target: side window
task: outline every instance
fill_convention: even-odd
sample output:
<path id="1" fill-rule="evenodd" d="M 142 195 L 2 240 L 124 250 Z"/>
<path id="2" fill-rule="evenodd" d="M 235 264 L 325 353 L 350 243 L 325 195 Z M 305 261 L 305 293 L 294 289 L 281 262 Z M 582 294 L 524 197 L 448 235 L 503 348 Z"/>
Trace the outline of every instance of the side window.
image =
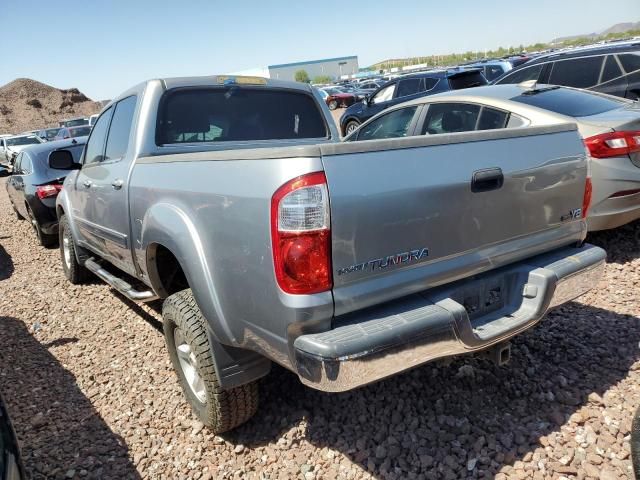
<path id="1" fill-rule="evenodd" d="M 506 112 L 487 107 L 483 107 L 480 116 L 476 130 L 483 130 L 502 129 L 507 125 L 509 114 Z"/>
<path id="2" fill-rule="evenodd" d="M 85 149 L 84 163 L 87 164 L 102 161 L 106 137 L 109 126 L 109 124 L 113 111 L 113 107 L 111 107 L 101 115 L 94 126 L 92 130 Z"/>
<path id="3" fill-rule="evenodd" d="M 475 130 L 481 107 L 478 105 L 459 103 L 435 103 L 429 105 L 424 125 L 422 130 L 422 134 L 436 134 L 462 132 L 471 131 Z"/>
<path id="4" fill-rule="evenodd" d="M 395 83 L 386 87 L 381 90 L 372 98 L 371 103 L 376 104 L 388 101 L 392 99 L 396 88 L 396 84 Z"/>
<path id="5" fill-rule="evenodd" d="M 618 57 L 626 73 L 631 73 L 640 70 L 640 54 L 636 53 L 626 53 L 618 55 Z"/>
<path id="6" fill-rule="evenodd" d="M 606 58 L 604 67 L 601 78 L 599 83 L 604 83 L 609 81 L 622 75 L 622 72 L 614 56 L 609 54 Z"/>
<path id="7" fill-rule="evenodd" d="M 535 65 L 517 70 L 510 74 L 505 76 L 502 80 L 497 83 L 501 84 L 516 84 L 527 81 L 534 80 L 538 80 L 542 71 L 544 64 Z"/>
<path id="8" fill-rule="evenodd" d="M 399 81 L 398 86 L 396 98 L 399 98 L 419 93 L 421 90 L 421 79 L 417 78 L 408 79 Z"/>
<path id="9" fill-rule="evenodd" d="M 16 158 L 14 163 L 14 167 L 13 168 L 16 173 L 20 174 L 21 172 L 20 170 L 22 161 L 23 153 L 20 153 Z"/>
<path id="10" fill-rule="evenodd" d="M 494 80 L 503 74 L 504 72 L 502 67 L 498 65 L 489 65 L 485 66 L 485 76 L 488 81 L 490 81 Z"/>
<path id="11" fill-rule="evenodd" d="M 25 153 L 23 153 L 22 156 L 20 167 L 20 172 L 24 175 L 32 173 L 32 165 L 31 158 Z"/>
<path id="12" fill-rule="evenodd" d="M 429 91 L 433 89 L 437 84 L 439 80 L 435 78 L 424 78 L 423 81 L 422 87 L 422 91 Z"/>
<path id="13" fill-rule="evenodd" d="M 551 71 L 549 82 L 551 84 L 567 86 L 578 88 L 588 88 L 597 84 L 604 59 L 604 56 L 594 56 L 558 61 L 555 62 Z"/>
<path id="14" fill-rule="evenodd" d="M 379 117 L 361 128 L 357 136 L 357 140 L 367 140 L 406 137 L 413 118 L 417 110 L 418 106 L 412 106 L 395 110 Z"/>
<path id="15" fill-rule="evenodd" d="M 127 150 L 137 98 L 135 95 L 122 100 L 116 104 L 107 140 L 105 157 L 104 160 L 120 159 L 124 156 Z"/>

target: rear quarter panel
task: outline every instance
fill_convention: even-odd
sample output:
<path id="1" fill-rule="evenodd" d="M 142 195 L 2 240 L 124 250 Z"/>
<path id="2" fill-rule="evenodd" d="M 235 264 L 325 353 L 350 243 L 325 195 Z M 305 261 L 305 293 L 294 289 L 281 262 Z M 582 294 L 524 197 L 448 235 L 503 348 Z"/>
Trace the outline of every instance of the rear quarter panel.
<path id="1" fill-rule="evenodd" d="M 282 292 L 277 285 L 274 274 L 270 228 L 270 197 L 283 183 L 302 174 L 323 170 L 319 157 L 309 157 L 241 160 L 247 151 L 236 151 L 233 160 L 205 160 L 189 161 L 189 154 L 137 160 L 130 182 L 130 193 L 132 232 L 136 258 L 146 281 L 150 283 L 147 251 L 152 244 L 159 243 L 173 252 L 184 270 L 195 297 L 214 334 L 221 343 L 254 349 L 283 364 L 288 365 L 288 335 L 297 329 L 328 328 L 333 314 L 333 303 L 330 291 L 314 295 L 291 296 Z M 218 158 L 227 154 L 220 151 Z M 206 153 L 196 154 L 206 158 Z"/>

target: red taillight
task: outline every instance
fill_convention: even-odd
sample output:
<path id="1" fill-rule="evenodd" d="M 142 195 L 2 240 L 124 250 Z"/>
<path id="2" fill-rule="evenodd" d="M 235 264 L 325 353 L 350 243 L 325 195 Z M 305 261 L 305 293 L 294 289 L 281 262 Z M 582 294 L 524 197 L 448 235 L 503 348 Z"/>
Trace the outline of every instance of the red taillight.
<path id="1" fill-rule="evenodd" d="M 324 172 L 316 172 L 295 178 L 278 189 L 272 197 L 271 210 L 272 245 L 276 278 L 278 284 L 283 291 L 294 294 L 309 294 L 329 290 L 332 286 L 331 264 L 329 202 L 326 180 Z"/>
<path id="2" fill-rule="evenodd" d="M 592 196 L 592 184 L 591 177 L 587 177 L 586 179 L 584 193 L 583 197 L 582 212 L 582 217 L 586 219 L 588 212 L 591 202 Z"/>
<path id="3" fill-rule="evenodd" d="M 640 152 L 640 131 L 621 131 L 606 133 L 590 137 L 585 139 L 585 143 L 592 157 L 597 158 L 606 158 L 610 157 L 628 155 L 636 152 Z"/>
<path id="4" fill-rule="evenodd" d="M 62 189 L 63 185 L 61 184 L 53 184 L 51 185 L 44 185 L 36 187 L 36 194 L 40 200 L 41 199 L 48 198 L 57 196 Z"/>

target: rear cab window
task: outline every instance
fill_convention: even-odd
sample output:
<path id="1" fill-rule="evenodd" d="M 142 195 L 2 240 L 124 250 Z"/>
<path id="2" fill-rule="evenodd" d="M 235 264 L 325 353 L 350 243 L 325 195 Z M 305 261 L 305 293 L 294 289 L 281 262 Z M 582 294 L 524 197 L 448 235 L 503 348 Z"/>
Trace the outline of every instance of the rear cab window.
<path id="1" fill-rule="evenodd" d="M 165 93 L 161 101 L 156 132 L 156 143 L 160 145 L 167 144 L 237 141 L 255 141 L 297 139 L 328 138 L 329 134 L 325 120 L 313 96 L 305 92 L 281 89 L 265 89 L 231 86 L 233 87 L 183 88 L 171 90 Z"/>
<path id="2" fill-rule="evenodd" d="M 581 117 L 595 115 L 624 106 L 627 102 L 610 97 L 605 97 L 589 92 L 557 87 L 551 87 L 524 93 L 510 99 L 511 100 L 572 117 Z"/>

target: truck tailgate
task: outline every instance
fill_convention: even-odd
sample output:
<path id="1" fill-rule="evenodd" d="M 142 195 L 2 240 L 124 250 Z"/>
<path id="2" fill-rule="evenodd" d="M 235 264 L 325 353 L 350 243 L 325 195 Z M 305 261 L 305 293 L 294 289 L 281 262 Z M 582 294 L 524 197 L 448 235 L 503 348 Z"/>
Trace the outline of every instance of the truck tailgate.
<path id="1" fill-rule="evenodd" d="M 320 147 L 330 196 L 335 314 L 339 315 L 460 279 L 563 246 L 583 240 L 586 232 L 584 221 L 580 217 L 587 171 L 584 143 L 573 124 L 555 126 L 500 130 L 327 145 Z"/>

